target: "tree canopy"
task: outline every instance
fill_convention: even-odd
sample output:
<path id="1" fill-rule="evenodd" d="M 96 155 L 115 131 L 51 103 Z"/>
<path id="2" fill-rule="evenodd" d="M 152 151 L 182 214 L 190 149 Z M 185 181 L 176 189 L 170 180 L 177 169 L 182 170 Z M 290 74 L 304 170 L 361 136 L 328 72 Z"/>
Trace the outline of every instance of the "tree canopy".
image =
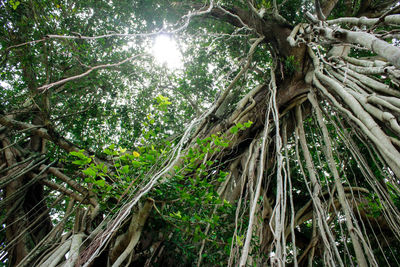
<path id="1" fill-rule="evenodd" d="M 165 0 L 72 1 L 66 0 L 6 0 L 0 2 L 0 222 L 0 266 L 355 266 L 400 265 L 400 34 L 400 0 Z M 175 57 L 174 64 L 156 58 Z"/>

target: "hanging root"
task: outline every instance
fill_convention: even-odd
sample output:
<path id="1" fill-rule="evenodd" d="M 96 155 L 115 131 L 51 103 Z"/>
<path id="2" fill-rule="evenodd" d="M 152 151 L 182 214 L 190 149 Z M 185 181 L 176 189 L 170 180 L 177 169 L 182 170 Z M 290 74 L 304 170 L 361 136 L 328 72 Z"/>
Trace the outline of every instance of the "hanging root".
<path id="1" fill-rule="evenodd" d="M 120 236 L 116 239 L 116 243 L 112 249 L 111 254 L 111 260 L 116 259 L 111 267 L 117 267 L 121 265 L 133 251 L 135 247 L 138 242 L 142 232 L 143 227 L 151 211 L 153 204 L 153 200 L 147 200 L 143 206 L 138 208 L 140 209 L 132 216 L 131 222 L 129 226 L 128 232 Z"/>

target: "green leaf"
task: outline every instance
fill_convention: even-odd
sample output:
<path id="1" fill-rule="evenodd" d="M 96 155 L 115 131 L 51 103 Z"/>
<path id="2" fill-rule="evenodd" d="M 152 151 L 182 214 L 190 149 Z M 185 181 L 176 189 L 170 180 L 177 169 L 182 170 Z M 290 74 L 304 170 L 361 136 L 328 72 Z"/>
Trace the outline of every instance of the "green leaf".
<path id="1" fill-rule="evenodd" d="M 108 155 L 112 155 L 113 153 L 111 150 L 107 149 L 106 150 L 105 148 L 104 153 Z"/>
<path id="2" fill-rule="evenodd" d="M 253 122 L 249 120 L 248 122 L 244 123 L 244 126 L 247 128 L 252 127 L 250 126 L 254 123 Z"/>
<path id="3" fill-rule="evenodd" d="M 238 132 L 239 128 L 237 126 L 233 126 L 230 130 L 230 131 L 232 134 L 236 134 Z"/>
<path id="4" fill-rule="evenodd" d="M 231 205 L 225 198 L 223 201 L 223 205 L 229 207 L 231 207 Z"/>
<path id="5" fill-rule="evenodd" d="M 236 241 L 239 247 L 242 247 L 243 245 L 243 241 L 242 241 L 244 236 L 242 235 L 240 236 L 236 235 Z"/>
<path id="6" fill-rule="evenodd" d="M 221 142 L 220 144 L 221 146 L 226 148 L 227 147 L 229 146 L 229 142 Z"/>
<path id="7" fill-rule="evenodd" d="M 15 1 L 15 2 L 11 0 L 10 3 L 10 4 L 14 10 L 16 10 L 20 4 L 20 1 Z"/>
<path id="8" fill-rule="evenodd" d="M 132 161 L 132 163 L 133 167 L 138 168 L 136 167 L 140 167 L 144 165 L 144 163 L 137 161 Z"/>
<path id="9" fill-rule="evenodd" d="M 170 213 L 171 218 L 172 217 L 181 219 L 182 217 L 181 213 L 179 210 L 178 212 L 172 213 Z"/>
<path id="10" fill-rule="evenodd" d="M 97 176 L 96 175 L 96 171 L 91 168 L 88 168 L 82 171 L 85 175 L 93 177 Z"/>
<path id="11" fill-rule="evenodd" d="M 82 159 L 86 159 L 87 157 L 87 156 L 83 154 L 83 151 L 85 150 L 80 150 L 79 152 L 75 151 L 72 151 L 69 153 L 70 155 L 78 157 Z"/>
<path id="12" fill-rule="evenodd" d="M 104 187 L 105 185 L 105 181 L 103 180 L 97 180 L 93 183 L 99 186 L 100 187 Z"/>
<path id="13" fill-rule="evenodd" d="M 72 164 L 79 165 L 85 165 L 86 161 L 82 160 L 76 160 L 72 162 Z"/>
<path id="14" fill-rule="evenodd" d="M 127 174 L 129 171 L 129 165 L 124 165 L 121 170 L 121 171 L 123 174 Z"/>
<path id="15" fill-rule="evenodd" d="M 154 161 L 154 159 L 155 159 L 153 155 L 147 154 L 145 156 L 148 161 Z"/>

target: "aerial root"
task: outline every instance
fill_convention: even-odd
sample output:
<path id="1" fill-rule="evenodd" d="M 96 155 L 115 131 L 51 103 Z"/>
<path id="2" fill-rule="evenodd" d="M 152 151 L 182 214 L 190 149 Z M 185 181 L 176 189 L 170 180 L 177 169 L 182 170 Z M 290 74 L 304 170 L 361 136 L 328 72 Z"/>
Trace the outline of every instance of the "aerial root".
<path id="1" fill-rule="evenodd" d="M 132 252 L 139 240 L 142 232 L 143 227 L 150 213 L 153 206 L 153 200 L 147 200 L 142 207 L 140 207 L 138 211 L 132 217 L 128 232 L 121 237 L 117 242 L 116 246 L 112 250 L 111 255 L 119 255 L 111 267 L 117 267 L 122 265 L 123 263 Z M 120 251 L 122 249 L 121 245 L 128 242 L 129 242 L 121 254 Z"/>

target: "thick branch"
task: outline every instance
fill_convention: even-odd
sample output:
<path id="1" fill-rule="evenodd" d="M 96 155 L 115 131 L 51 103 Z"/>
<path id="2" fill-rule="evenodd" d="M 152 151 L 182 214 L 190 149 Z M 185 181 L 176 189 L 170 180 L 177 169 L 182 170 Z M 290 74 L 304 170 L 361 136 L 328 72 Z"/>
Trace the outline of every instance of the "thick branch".
<path id="1" fill-rule="evenodd" d="M 400 48 L 392 45 L 386 42 L 379 39 L 372 34 L 364 32 L 359 32 L 351 31 L 343 29 L 339 29 L 334 31 L 330 28 L 326 27 L 321 28 L 317 27 L 324 36 L 329 39 L 337 40 L 361 45 L 386 59 L 399 69 L 400 67 Z"/>
<path id="2" fill-rule="evenodd" d="M 352 25 L 360 25 L 373 26 L 379 22 L 380 22 L 380 18 L 373 18 L 359 17 L 361 18 L 353 17 L 341 17 L 343 18 L 339 18 L 327 21 L 327 23 L 331 25 L 333 24 L 337 24 L 344 23 Z M 390 15 L 385 17 L 381 22 L 384 24 L 395 24 L 399 25 L 400 23 L 400 15 L 395 14 L 397 15 Z"/>
<path id="3" fill-rule="evenodd" d="M 60 192 L 65 194 L 75 199 L 77 201 L 86 204 L 88 203 L 88 200 L 86 200 L 81 196 L 77 194 L 73 191 L 66 188 L 60 185 L 45 179 L 41 180 L 40 179 L 40 183 Z"/>
<path id="4" fill-rule="evenodd" d="M 17 130 L 31 131 L 34 134 L 40 137 L 51 141 L 62 148 L 68 152 L 75 151 L 79 151 L 79 148 L 73 145 L 73 144 L 61 137 L 56 138 L 56 137 L 51 136 L 46 129 L 41 126 L 39 126 L 23 122 L 18 121 L 11 119 L 6 116 L 0 115 L 0 124 L 1 124 L 10 128 Z"/>

